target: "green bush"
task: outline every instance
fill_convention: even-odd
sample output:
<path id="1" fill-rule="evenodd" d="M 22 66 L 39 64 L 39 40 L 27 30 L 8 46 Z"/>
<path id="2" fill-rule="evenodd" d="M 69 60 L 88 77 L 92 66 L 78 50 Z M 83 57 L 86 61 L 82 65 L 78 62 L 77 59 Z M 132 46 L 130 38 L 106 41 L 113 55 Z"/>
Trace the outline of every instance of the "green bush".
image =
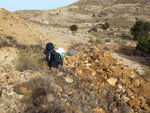
<path id="1" fill-rule="evenodd" d="M 71 25 L 70 28 L 71 31 L 77 31 L 78 30 L 78 26 L 76 25 Z"/>
<path id="2" fill-rule="evenodd" d="M 150 23 L 149 22 L 145 22 L 141 20 L 140 20 L 136 21 L 136 22 L 130 30 L 130 32 L 133 36 L 134 40 L 138 40 L 142 38 L 148 38 L 149 37 L 150 27 Z"/>
<path id="3" fill-rule="evenodd" d="M 150 40 L 146 39 L 142 38 L 144 39 L 139 39 L 138 42 L 136 49 L 137 49 L 144 52 L 149 53 L 150 53 Z"/>
<path id="4" fill-rule="evenodd" d="M 111 25 L 107 22 L 104 24 L 102 24 L 101 28 L 104 30 L 108 29 L 110 26 Z"/>
<path id="5" fill-rule="evenodd" d="M 93 32 L 91 31 L 98 32 L 97 28 L 95 27 L 93 28 L 92 28 L 87 32 Z"/>

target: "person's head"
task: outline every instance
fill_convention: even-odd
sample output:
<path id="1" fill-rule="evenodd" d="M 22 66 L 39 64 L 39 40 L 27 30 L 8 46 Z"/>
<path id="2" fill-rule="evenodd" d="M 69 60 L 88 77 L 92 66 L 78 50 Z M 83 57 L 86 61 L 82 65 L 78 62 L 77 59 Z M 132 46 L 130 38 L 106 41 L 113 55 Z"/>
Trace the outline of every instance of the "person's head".
<path id="1" fill-rule="evenodd" d="M 53 43 L 49 42 L 51 43 L 47 43 L 46 45 L 46 49 L 49 51 L 54 49 Z"/>

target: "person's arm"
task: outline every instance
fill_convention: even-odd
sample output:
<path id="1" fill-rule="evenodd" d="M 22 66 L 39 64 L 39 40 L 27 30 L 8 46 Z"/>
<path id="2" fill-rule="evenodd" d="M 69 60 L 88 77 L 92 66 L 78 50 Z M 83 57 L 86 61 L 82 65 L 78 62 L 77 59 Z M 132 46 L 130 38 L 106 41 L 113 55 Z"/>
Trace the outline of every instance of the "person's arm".
<path id="1" fill-rule="evenodd" d="M 46 55 L 46 61 L 49 62 L 51 57 L 51 52 L 48 52 Z"/>

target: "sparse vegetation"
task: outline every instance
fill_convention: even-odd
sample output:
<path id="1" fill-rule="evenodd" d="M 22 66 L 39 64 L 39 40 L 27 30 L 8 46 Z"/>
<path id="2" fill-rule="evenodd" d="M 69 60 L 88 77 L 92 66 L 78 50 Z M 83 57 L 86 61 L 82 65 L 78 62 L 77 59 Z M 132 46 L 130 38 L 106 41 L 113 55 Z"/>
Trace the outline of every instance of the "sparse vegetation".
<path id="1" fill-rule="evenodd" d="M 20 52 L 20 56 L 19 56 L 17 61 L 16 70 L 23 71 L 30 69 L 33 70 L 38 70 L 40 69 L 40 65 L 46 60 L 44 59 L 45 57 L 43 53 L 44 49 L 39 45 L 32 45 L 29 47 L 25 45 L 18 45 L 17 47 L 19 48 Z"/>
<path id="2" fill-rule="evenodd" d="M 95 27 L 93 28 L 92 28 L 87 32 L 93 32 L 91 31 L 98 32 L 97 28 Z"/>
<path id="3" fill-rule="evenodd" d="M 104 47 L 103 50 L 108 51 L 109 51 L 109 48 L 108 47 Z"/>
<path id="4" fill-rule="evenodd" d="M 102 44 L 103 43 L 101 39 L 97 38 L 96 37 L 95 44 Z"/>
<path id="5" fill-rule="evenodd" d="M 113 18 L 109 18 L 107 19 L 109 23 L 110 23 L 112 27 L 116 28 L 120 28 L 129 29 L 133 26 L 134 22 L 133 21 L 129 21 L 128 18 L 122 17 L 115 17 Z"/>
<path id="6" fill-rule="evenodd" d="M 103 44 L 103 42 L 100 38 L 96 38 L 96 40 L 91 39 L 87 42 L 89 43 L 97 45 L 98 44 Z"/>
<path id="7" fill-rule="evenodd" d="M 16 68 L 17 70 L 22 71 L 30 69 L 33 70 L 38 70 L 39 68 L 39 61 L 37 60 L 39 60 L 36 56 L 32 56 L 31 54 L 24 53 L 26 54 L 22 54 L 19 56 Z"/>
<path id="8" fill-rule="evenodd" d="M 24 106 L 23 111 L 25 112 L 32 113 L 36 111 L 43 113 L 64 113 L 67 107 L 64 106 L 65 103 L 62 103 L 62 102 L 58 97 L 57 91 L 55 89 L 53 85 L 50 85 L 55 81 L 51 81 L 53 80 L 52 73 L 50 76 L 47 72 L 48 75 L 45 75 L 45 77 L 38 77 L 34 78 L 27 82 L 21 84 L 19 85 L 26 88 L 30 91 L 25 94 L 24 98 L 21 99 L 22 105 Z M 16 92 L 19 92 L 19 88 L 18 91 Z"/>
<path id="9" fill-rule="evenodd" d="M 108 29 L 110 26 L 111 25 L 107 22 L 104 24 L 102 24 L 101 28 L 104 30 Z"/>
<path id="10" fill-rule="evenodd" d="M 71 31 L 77 31 L 78 30 L 78 26 L 76 25 L 71 25 L 70 28 Z"/>
<path id="11" fill-rule="evenodd" d="M 53 68 L 50 72 L 45 72 L 45 75 L 34 78 L 27 82 L 21 83 L 19 86 L 27 88 L 28 91 L 21 100 L 22 105 L 24 106 L 23 108 L 24 110 L 23 111 L 30 113 L 34 112 L 35 110 L 39 112 L 46 113 L 71 113 L 79 111 L 82 112 L 91 112 L 90 110 L 98 106 L 101 104 L 100 101 L 101 96 L 94 93 L 91 93 L 91 88 L 90 88 L 85 84 L 87 84 L 87 80 L 81 80 L 80 76 L 77 76 L 74 84 L 69 84 L 64 81 L 63 77 L 65 77 L 67 73 L 72 74 L 74 73 L 70 72 L 67 72 L 63 74 L 59 74 L 63 72 L 59 72 L 61 71 Z M 21 93 L 20 88 L 16 88 L 16 92 L 19 93 Z M 69 96 L 67 93 L 69 93 L 71 89 L 74 89 L 74 93 L 70 93 Z M 63 92 L 62 90 L 61 92 L 61 86 L 65 91 Z M 62 100 L 67 100 L 67 102 L 66 102 Z M 81 86 L 84 84 L 84 87 Z M 63 96 L 66 95 L 67 94 L 67 96 Z"/>
<path id="12" fill-rule="evenodd" d="M 95 40 L 92 39 L 88 40 L 88 43 L 94 43 L 94 41 Z"/>
<path id="13" fill-rule="evenodd" d="M 13 38 L 13 37 L 9 35 L 10 36 L 6 36 L 7 39 L 12 40 Z"/>
<path id="14" fill-rule="evenodd" d="M 112 40 L 108 39 L 105 39 L 105 42 L 110 42 Z"/>

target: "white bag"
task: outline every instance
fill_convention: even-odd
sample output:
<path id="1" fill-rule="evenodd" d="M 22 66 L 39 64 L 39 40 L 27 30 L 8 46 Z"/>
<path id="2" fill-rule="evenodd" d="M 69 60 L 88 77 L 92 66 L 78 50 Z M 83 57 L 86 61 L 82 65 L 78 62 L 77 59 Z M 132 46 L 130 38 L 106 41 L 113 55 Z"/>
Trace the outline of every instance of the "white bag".
<path id="1" fill-rule="evenodd" d="M 55 51 L 61 55 L 61 57 L 62 59 L 65 54 L 65 50 L 61 47 L 60 47 Z"/>

